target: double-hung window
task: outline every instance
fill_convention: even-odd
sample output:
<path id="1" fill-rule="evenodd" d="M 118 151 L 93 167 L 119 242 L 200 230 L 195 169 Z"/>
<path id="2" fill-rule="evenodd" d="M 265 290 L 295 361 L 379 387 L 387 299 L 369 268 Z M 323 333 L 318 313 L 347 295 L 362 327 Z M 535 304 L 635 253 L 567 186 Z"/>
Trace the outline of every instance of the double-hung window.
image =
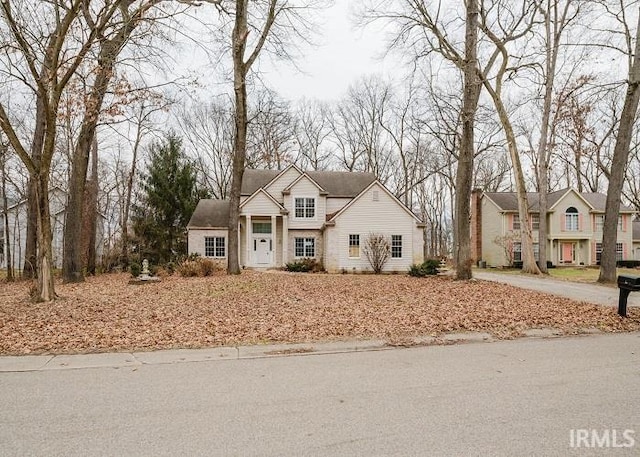
<path id="1" fill-rule="evenodd" d="M 294 210 L 295 218 L 304 218 L 311 219 L 315 218 L 315 198 L 305 197 L 296 197 L 294 200 Z"/>
<path id="2" fill-rule="evenodd" d="M 301 238 L 295 237 L 295 257 L 300 258 L 311 258 L 315 257 L 315 238 Z"/>
<path id="3" fill-rule="evenodd" d="M 513 217 L 513 230 L 520 230 L 521 228 L 521 224 L 520 219 L 518 214 L 514 214 Z"/>
<path id="4" fill-rule="evenodd" d="M 596 262 L 599 263 L 601 262 L 602 252 L 602 243 L 596 243 L 595 246 L 595 250 Z"/>
<path id="5" fill-rule="evenodd" d="M 360 256 L 360 235 L 358 234 L 350 234 L 349 237 L 349 258 L 359 258 Z"/>
<path id="6" fill-rule="evenodd" d="M 531 220 L 531 226 L 533 231 L 538 231 L 540 227 L 540 218 L 539 214 L 530 214 Z"/>
<path id="7" fill-rule="evenodd" d="M 623 243 L 616 243 L 616 259 L 617 261 L 621 261 L 624 260 L 623 257 Z"/>
<path id="8" fill-rule="evenodd" d="M 604 224 L 604 215 L 600 214 L 596 214 L 598 215 L 595 215 L 595 231 L 600 232 L 604 231 L 603 230 Z"/>
<path id="9" fill-rule="evenodd" d="M 402 258 L 402 235 L 392 235 L 391 240 L 391 257 L 394 258 Z"/>
<path id="10" fill-rule="evenodd" d="M 522 261 L 522 247 L 521 242 L 514 242 L 513 245 L 513 260 L 514 262 L 518 262 Z"/>
<path id="11" fill-rule="evenodd" d="M 565 231 L 579 231 L 579 217 L 578 210 L 574 207 L 569 207 L 565 213 Z"/>
<path id="12" fill-rule="evenodd" d="M 225 237 L 205 237 L 205 256 L 207 257 L 222 258 L 226 257 L 226 252 Z"/>

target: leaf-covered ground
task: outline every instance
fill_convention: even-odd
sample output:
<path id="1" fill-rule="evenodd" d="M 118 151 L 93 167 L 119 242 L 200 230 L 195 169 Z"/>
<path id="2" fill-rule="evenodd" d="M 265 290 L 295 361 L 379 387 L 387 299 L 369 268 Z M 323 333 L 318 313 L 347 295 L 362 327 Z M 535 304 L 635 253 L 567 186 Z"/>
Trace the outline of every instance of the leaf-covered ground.
<path id="1" fill-rule="evenodd" d="M 530 328 L 556 327 L 567 333 L 576 333 L 595 328 L 605 331 L 631 331 L 640 329 L 640 310 L 631 307 L 629 319 L 618 318 L 615 307 L 602 307 L 486 281 L 457 282 L 448 277 L 414 278 L 402 275 L 389 276 L 270 273 L 245 272 L 239 278 L 221 275 L 205 278 L 167 277 L 157 284 L 129 285 L 127 275 L 102 275 L 77 285 L 56 285 L 60 299 L 53 303 L 30 303 L 27 298 L 30 283 L 0 284 L 0 354 L 64 353 L 169 348 L 188 348 L 273 342 L 304 342 L 349 339 L 379 338 L 394 342 L 413 337 L 459 331 L 486 331 L 499 338 L 511 338 Z"/>

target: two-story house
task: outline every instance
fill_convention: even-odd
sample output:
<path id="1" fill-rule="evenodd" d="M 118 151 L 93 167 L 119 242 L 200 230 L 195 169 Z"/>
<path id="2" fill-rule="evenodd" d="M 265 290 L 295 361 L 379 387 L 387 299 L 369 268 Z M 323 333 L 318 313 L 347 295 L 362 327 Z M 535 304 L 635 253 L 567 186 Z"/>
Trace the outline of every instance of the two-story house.
<path id="1" fill-rule="evenodd" d="M 369 234 L 378 233 L 385 235 L 391 244 L 391 254 L 384 271 L 406 271 L 411 264 L 423 262 L 423 223 L 370 173 L 311 171 L 305 172 L 292 165 L 283 170 L 259 170 L 247 169 L 244 174 L 241 195 L 239 237 L 239 257 L 241 266 L 252 268 L 271 268 L 282 267 L 287 263 L 306 258 L 316 258 L 328 272 L 358 272 L 372 270 L 363 249 Z M 226 262 L 228 248 L 228 233 L 229 201 L 208 199 L 200 201 L 188 225 L 188 240 L 189 252 Z"/>
<path id="2" fill-rule="evenodd" d="M 564 189 L 548 194 L 548 211 L 546 223 L 547 231 L 547 259 L 554 265 L 595 265 L 599 263 L 602 250 L 602 233 L 606 200 L 606 195 L 599 193 L 580 193 L 573 189 Z M 505 266 L 521 260 L 520 221 L 518 212 L 516 194 L 511 192 L 484 193 L 478 190 L 473 190 L 471 206 L 472 256 L 475 260 L 483 260 L 490 266 Z M 622 260 L 634 259 L 632 222 L 635 212 L 633 208 L 622 206 L 618 218 L 617 259 Z M 538 232 L 541 222 L 539 216 L 539 193 L 527 193 L 530 227 L 533 233 L 534 253 L 538 253 Z"/>

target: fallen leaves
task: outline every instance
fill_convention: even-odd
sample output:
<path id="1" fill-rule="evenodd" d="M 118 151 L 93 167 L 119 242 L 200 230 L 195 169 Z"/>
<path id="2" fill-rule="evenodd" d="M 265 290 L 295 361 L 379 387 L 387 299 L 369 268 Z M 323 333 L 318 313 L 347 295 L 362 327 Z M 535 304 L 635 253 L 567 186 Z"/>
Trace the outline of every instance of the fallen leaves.
<path id="1" fill-rule="evenodd" d="M 629 319 L 621 319 L 612 307 L 602 307 L 491 282 L 479 281 L 458 282 L 446 277 L 414 278 L 406 276 L 341 275 L 244 272 L 241 276 L 218 275 L 202 278 L 166 277 L 162 282 L 140 286 L 129 285 L 127 275 L 104 275 L 89 279 L 81 285 L 56 285 L 61 298 L 55 302 L 34 304 L 27 301 L 29 283 L 0 284 L 0 353 L 9 354 L 88 352 L 164 348 L 191 348 L 224 345 L 370 338 L 397 341 L 420 335 L 439 335 L 447 332 L 478 331 L 487 332 L 499 338 L 514 337 L 531 328 L 554 327 L 571 334 L 596 328 L 607 332 L 640 330 L 640 311 L 631 307 Z"/>

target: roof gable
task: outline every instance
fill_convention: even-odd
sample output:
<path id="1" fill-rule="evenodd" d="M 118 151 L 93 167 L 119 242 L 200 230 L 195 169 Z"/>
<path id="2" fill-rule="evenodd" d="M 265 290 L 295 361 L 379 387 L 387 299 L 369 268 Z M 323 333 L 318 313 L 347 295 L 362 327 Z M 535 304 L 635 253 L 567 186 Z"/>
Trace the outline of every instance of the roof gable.
<path id="1" fill-rule="evenodd" d="M 549 210 L 551 211 L 555 209 L 555 207 L 559 205 L 561 201 L 565 199 L 570 193 L 576 196 L 592 210 L 595 210 L 594 206 L 580 193 L 575 190 L 571 188 L 565 191 L 560 198 L 557 199 L 555 203 L 549 205 Z"/>
<path id="2" fill-rule="evenodd" d="M 303 173 L 286 187 L 286 188 L 282 190 L 282 194 L 290 193 L 291 189 L 298 184 L 301 180 L 305 179 L 317 188 L 321 194 L 327 194 L 327 192 L 313 179 L 306 173 Z"/>
<path id="3" fill-rule="evenodd" d="M 337 219 L 343 214 L 350 208 L 356 204 L 372 187 L 377 186 L 384 192 L 398 205 L 417 222 L 421 223 L 420 219 L 399 200 L 381 183 L 377 179 L 364 189 L 352 200 L 341 209 L 331 216 L 329 222 L 333 222 Z"/>
<path id="4" fill-rule="evenodd" d="M 257 202 L 261 200 L 269 205 L 273 205 L 274 212 L 286 211 L 286 209 L 270 194 L 262 188 L 260 188 L 249 197 L 240 204 L 240 209 L 250 205 L 253 202 Z"/>

